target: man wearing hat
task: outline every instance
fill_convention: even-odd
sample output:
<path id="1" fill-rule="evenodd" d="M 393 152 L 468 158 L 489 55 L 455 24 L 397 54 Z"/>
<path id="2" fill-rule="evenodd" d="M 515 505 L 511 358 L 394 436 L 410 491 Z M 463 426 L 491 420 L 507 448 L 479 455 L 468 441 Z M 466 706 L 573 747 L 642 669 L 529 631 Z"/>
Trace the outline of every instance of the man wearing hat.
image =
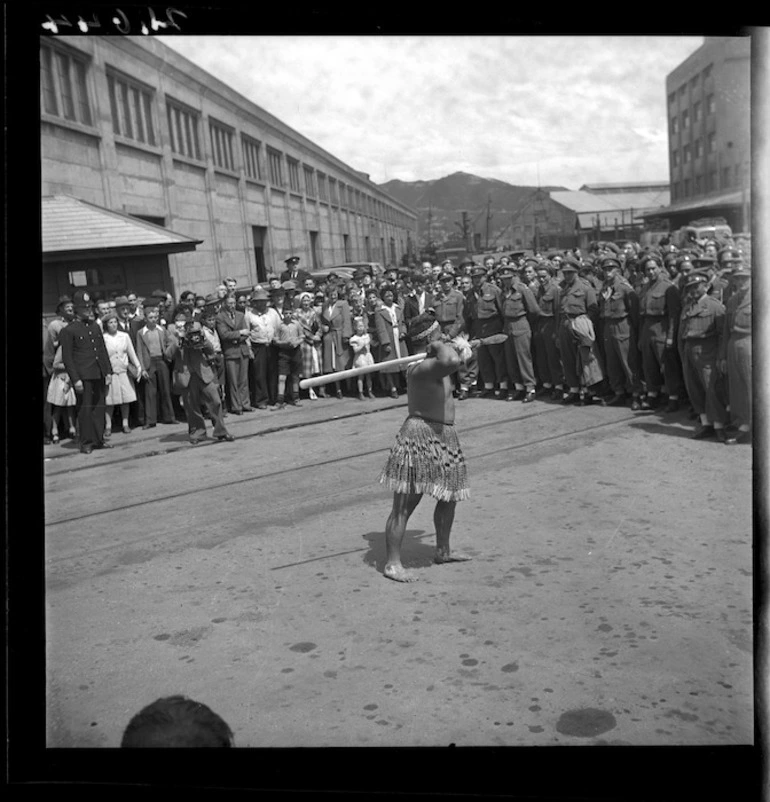
<path id="1" fill-rule="evenodd" d="M 281 288 L 284 292 L 284 305 L 291 310 L 298 308 L 297 287 L 299 286 L 292 280 L 282 281 Z"/>
<path id="2" fill-rule="evenodd" d="M 621 272 L 621 263 L 618 257 L 612 256 L 603 258 L 602 265 L 605 275 L 605 284 L 599 296 L 599 312 L 607 373 L 613 397 L 606 403 L 610 406 L 624 406 L 628 395 L 633 396 L 632 409 L 641 409 L 641 383 L 638 362 L 637 336 L 639 320 L 639 299 L 629 282 L 624 279 Z"/>
<path id="3" fill-rule="evenodd" d="M 731 444 L 750 442 L 752 422 L 752 316 L 751 271 L 741 263 L 731 275 L 731 294 L 726 307 L 724 332 L 720 342 L 719 367 L 720 373 L 728 378 L 730 415 L 733 424 L 737 426 L 737 431 L 728 432 L 726 443 Z"/>
<path id="4" fill-rule="evenodd" d="M 248 374 L 251 351 L 248 342 L 250 332 L 245 323 L 244 314 L 236 309 L 236 297 L 232 293 L 224 300 L 224 307 L 217 316 L 216 325 L 225 358 L 226 390 L 231 412 L 237 415 L 253 411 L 249 396 Z"/>
<path id="5" fill-rule="evenodd" d="M 250 383 L 251 404 L 261 411 L 276 403 L 276 395 L 271 392 L 272 385 L 277 383 L 277 355 L 273 358 L 275 349 L 272 345 L 283 321 L 277 311 L 268 305 L 268 292 L 258 285 L 252 292 L 248 310 L 244 316 L 246 326 L 249 330 L 249 342 L 252 352 L 252 359 L 250 363 Z"/>
<path id="6" fill-rule="evenodd" d="M 433 298 L 432 306 L 435 316 L 443 335 L 446 340 L 452 340 L 463 331 L 465 323 L 464 313 L 465 299 L 464 293 L 454 287 L 455 276 L 446 270 L 439 277 L 439 287 Z M 459 384 L 457 395 L 458 401 L 466 400 L 477 378 L 478 368 L 475 352 L 459 366 L 457 373 L 457 380 Z"/>
<path id="7" fill-rule="evenodd" d="M 142 367 L 144 397 L 143 401 L 144 429 L 156 427 L 159 412 L 163 424 L 175 423 L 169 371 L 165 358 L 171 339 L 166 327 L 160 324 L 159 319 L 160 298 L 156 296 L 145 299 L 145 315 L 142 326 L 136 331 L 136 352 Z"/>
<path id="8" fill-rule="evenodd" d="M 426 277 L 418 271 L 413 271 L 408 278 L 408 293 L 401 299 L 402 303 L 402 309 L 404 320 L 407 330 L 411 320 L 424 312 L 433 305 L 433 297 L 432 293 L 426 291 Z M 416 353 L 414 346 L 407 336 L 407 344 L 410 355 Z"/>
<path id="9" fill-rule="evenodd" d="M 299 268 L 300 257 L 296 256 L 289 256 L 284 262 L 286 269 L 281 273 L 280 278 L 282 283 L 289 280 L 295 282 L 295 286 L 301 286 L 305 279 L 310 276 L 310 273 Z"/>
<path id="10" fill-rule="evenodd" d="M 503 320 L 501 290 L 487 278 L 487 269 L 481 266 L 476 266 L 471 269 L 472 286 L 466 297 L 464 310 L 465 328 L 471 338 L 479 339 L 503 332 Z M 477 356 L 479 369 L 484 386 L 482 397 L 489 398 L 493 397 L 501 398 L 501 390 L 494 391 L 495 383 L 507 390 L 507 373 L 503 348 L 503 343 L 489 345 L 480 345 Z"/>
<path id="11" fill-rule="evenodd" d="M 527 404 L 535 399 L 535 377 L 532 356 L 532 326 L 541 312 L 533 294 L 527 285 L 517 278 L 515 269 L 510 265 L 504 265 L 497 270 L 502 282 L 501 302 L 504 322 L 504 332 L 509 336 L 503 345 L 508 378 L 513 382 L 515 390 L 507 391 L 506 401 L 521 400 Z M 501 383 L 501 389 L 508 389 L 508 381 Z"/>
<path id="12" fill-rule="evenodd" d="M 659 394 L 665 381 L 669 400 L 665 412 L 676 412 L 679 407 L 679 397 L 683 387 L 682 371 L 676 346 L 681 312 L 681 299 L 677 289 L 664 272 L 662 257 L 650 251 L 642 260 L 642 266 L 648 281 L 640 294 L 640 322 L 639 343 L 643 376 L 646 386 L 646 395 L 639 406 L 643 410 L 655 409 L 659 404 Z"/>
<path id="13" fill-rule="evenodd" d="M 111 382 L 112 370 L 101 329 L 94 319 L 91 297 L 87 291 L 79 290 L 73 296 L 74 312 L 77 318 L 61 330 L 59 335 L 62 351 L 62 359 L 76 394 L 76 410 L 80 440 L 80 449 L 82 453 L 90 454 L 94 448 L 112 448 L 104 439 L 106 385 Z"/>
<path id="14" fill-rule="evenodd" d="M 681 314 L 680 335 L 682 342 L 684 380 L 690 400 L 696 413 L 700 416 L 701 428 L 694 434 L 694 439 L 702 439 L 715 436 L 722 442 L 726 441 L 727 412 L 716 387 L 720 344 L 724 328 L 725 310 L 722 304 L 707 294 L 708 270 L 695 270 L 690 275 L 686 284 L 685 306 Z"/>
<path id="15" fill-rule="evenodd" d="M 594 318 L 599 310 L 595 292 L 592 286 L 578 277 L 581 265 L 575 258 L 567 257 L 562 264 L 563 284 L 560 297 L 560 315 L 559 340 L 562 363 L 568 391 L 563 398 L 564 403 L 582 403 L 586 398 L 585 392 L 580 389 L 588 385 L 583 375 L 584 361 L 581 357 L 581 342 L 575 330 L 575 322 L 580 318 Z M 596 373 L 594 365 L 594 373 L 590 376 L 592 385 L 601 381 L 600 371 Z"/>

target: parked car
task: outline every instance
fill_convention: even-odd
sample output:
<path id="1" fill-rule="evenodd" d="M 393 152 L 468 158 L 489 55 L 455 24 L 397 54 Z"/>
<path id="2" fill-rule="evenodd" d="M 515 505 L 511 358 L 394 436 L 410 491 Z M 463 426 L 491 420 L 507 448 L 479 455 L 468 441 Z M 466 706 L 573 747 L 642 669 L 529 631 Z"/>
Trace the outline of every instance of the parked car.
<path id="1" fill-rule="evenodd" d="M 385 270 L 382 264 L 373 262 L 350 262 L 336 265 L 331 265 L 318 270 L 310 271 L 310 275 L 317 281 L 326 279 L 331 272 L 335 273 L 346 281 L 352 280 L 354 275 L 358 270 L 363 269 L 367 271 L 373 278 L 377 278 L 383 275 Z"/>
<path id="2" fill-rule="evenodd" d="M 310 274 L 316 283 L 327 280 L 330 273 L 336 273 L 338 277 L 339 277 L 346 281 L 352 280 L 356 269 L 346 266 L 333 266 L 317 270 L 310 271 Z"/>

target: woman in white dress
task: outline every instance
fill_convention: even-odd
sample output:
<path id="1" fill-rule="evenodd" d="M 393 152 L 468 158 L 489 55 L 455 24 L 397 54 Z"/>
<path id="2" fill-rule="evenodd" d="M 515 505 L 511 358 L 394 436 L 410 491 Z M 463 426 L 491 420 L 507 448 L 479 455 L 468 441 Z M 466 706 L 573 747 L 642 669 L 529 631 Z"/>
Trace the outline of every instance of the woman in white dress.
<path id="1" fill-rule="evenodd" d="M 127 434 L 131 432 L 128 421 L 129 404 L 137 399 L 132 377 L 128 373 L 129 363 L 136 369 L 137 377 L 141 376 L 141 366 L 128 333 L 118 330 L 118 319 L 114 313 L 109 313 L 102 321 L 104 328 L 103 337 L 112 368 L 113 374 L 105 400 L 106 406 L 106 423 L 104 437 L 111 437 L 111 426 L 114 406 L 120 405 L 121 409 L 123 432 Z"/>
<path id="2" fill-rule="evenodd" d="M 60 442 L 59 431 L 59 421 L 66 414 L 70 438 L 75 438 L 76 434 L 74 412 L 76 404 L 76 395 L 67 371 L 62 360 L 62 348 L 60 344 L 56 349 L 52 367 L 52 373 L 47 394 L 47 400 L 52 406 L 52 441 L 55 445 Z"/>

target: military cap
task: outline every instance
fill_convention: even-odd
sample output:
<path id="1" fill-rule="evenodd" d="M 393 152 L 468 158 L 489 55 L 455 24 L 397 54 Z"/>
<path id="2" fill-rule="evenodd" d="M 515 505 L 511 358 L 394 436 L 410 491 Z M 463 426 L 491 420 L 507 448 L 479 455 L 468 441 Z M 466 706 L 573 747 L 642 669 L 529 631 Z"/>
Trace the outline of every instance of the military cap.
<path id="1" fill-rule="evenodd" d="M 738 268 L 731 273 L 731 278 L 748 277 L 752 276 L 751 270 L 748 265 L 741 263 Z"/>
<path id="2" fill-rule="evenodd" d="M 459 266 L 460 268 L 469 267 L 477 267 L 478 265 L 471 259 L 466 259 L 462 261 L 461 262 Z"/>
<path id="3" fill-rule="evenodd" d="M 452 266 L 452 260 L 448 258 L 446 258 L 441 262 L 441 266 L 443 267 L 447 265 Z"/>
<path id="4" fill-rule="evenodd" d="M 499 277 L 513 277 L 516 273 L 516 269 L 511 265 L 503 265 L 498 268 L 496 272 Z"/>
<path id="5" fill-rule="evenodd" d="M 565 257 L 561 266 L 561 272 L 577 272 L 581 269 L 581 265 L 577 260 L 572 257 Z"/>
<path id="6" fill-rule="evenodd" d="M 640 264 L 644 267 L 648 261 L 652 261 L 660 267 L 663 268 L 663 261 L 660 255 L 657 253 L 651 251 L 641 255 L 639 261 Z"/>
<path id="7" fill-rule="evenodd" d="M 263 287 L 259 286 L 252 292 L 249 302 L 251 304 L 257 301 L 267 301 L 269 298 L 269 294 Z"/>
<path id="8" fill-rule="evenodd" d="M 127 296 L 120 295 L 115 298 L 115 307 L 117 308 L 125 306 L 131 306 Z"/>
<path id="9" fill-rule="evenodd" d="M 618 257 L 612 256 L 608 256 L 601 260 L 600 266 L 605 270 L 614 267 L 621 268 L 621 263 Z"/>
<path id="10" fill-rule="evenodd" d="M 65 294 L 59 297 L 56 307 L 57 311 L 63 306 L 69 303 L 73 303 L 73 299 L 69 296 Z"/>
<path id="11" fill-rule="evenodd" d="M 742 262 L 743 260 L 742 254 L 738 250 L 731 248 L 727 248 L 720 252 L 719 257 L 720 263 L 724 264 Z"/>
<path id="12" fill-rule="evenodd" d="M 713 257 L 705 256 L 697 256 L 691 260 L 694 266 L 699 269 L 707 268 L 716 266 L 716 261 Z"/>
<path id="13" fill-rule="evenodd" d="M 93 303 L 91 294 L 85 290 L 77 290 L 73 296 L 73 303 L 76 308 L 82 308 L 91 307 Z"/>
<path id="14" fill-rule="evenodd" d="M 286 280 L 281 284 L 281 288 L 285 291 L 293 291 L 297 289 L 296 283 L 290 280 Z"/>
<path id="15" fill-rule="evenodd" d="M 444 270 L 439 274 L 438 279 L 440 281 L 444 281 L 448 280 L 453 282 L 455 278 L 454 274 L 446 270 Z"/>
<path id="16" fill-rule="evenodd" d="M 487 272 L 487 269 L 480 265 L 474 264 L 474 266 L 472 267 L 470 272 L 471 276 L 486 276 Z"/>
<path id="17" fill-rule="evenodd" d="M 613 242 L 603 242 L 602 245 L 603 248 L 611 251 L 616 254 L 619 254 L 620 251 L 617 245 Z"/>
<path id="18" fill-rule="evenodd" d="M 524 259 L 524 264 L 525 266 L 530 263 L 537 265 L 540 261 L 541 260 L 534 256 L 529 256 Z"/>
<path id="19" fill-rule="evenodd" d="M 710 277 L 707 271 L 703 270 L 693 270 L 687 277 L 684 286 L 686 288 L 702 283 L 706 283 L 709 281 Z"/>
<path id="20" fill-rule="evenodd" d="M 291 257 L 287 257 L 284 261 L 285 264 L 287 264 L 300 261 L 300 257 L 296 256 L 289 256 Z"/>
<path id="21" fill-rule="evenodd" d="M 166 300 L 166 292 L 160 289 L 156 289 L 151 293 L 151 297 L 153 297 L 161 299 L 164 301 Z"/>

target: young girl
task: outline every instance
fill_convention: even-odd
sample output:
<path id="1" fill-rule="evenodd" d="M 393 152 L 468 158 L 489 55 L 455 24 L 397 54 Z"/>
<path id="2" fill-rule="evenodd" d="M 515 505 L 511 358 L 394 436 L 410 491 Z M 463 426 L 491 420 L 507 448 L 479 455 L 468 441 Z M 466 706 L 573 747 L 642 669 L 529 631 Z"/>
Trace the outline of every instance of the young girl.
<path id="1" fill-rule="evenodd" d="M 371 338 L 366 329 L 366 325 L 361 317 L 354 318 L 354 335 L 350 338 L 349 343 L 353 350 L 354 354 L 353 367 L 357 368 L 375 364 L 371 351 Z M 364 382 L 366 383 L 367 395 L 370 399 L 374 398 L 371 374 L 366 374 L 357 378 L 358 392 L 358 400 L 364 400 Z"/>
<path id="2" fill-rule="evenodd" d="M 52 441 L 55 445 L 60 442 L 59 431 L 59 419 L 66 413 L 69 437 L 74 439 L 76 435 L 74 412 L 76 404 L 76 395 L 69 376 L 62 360 L 62 348 L 58 345 L 53 362 L 53 370 L 49 384 L 47 396 L 47 400 L 52 406 Z"/>

